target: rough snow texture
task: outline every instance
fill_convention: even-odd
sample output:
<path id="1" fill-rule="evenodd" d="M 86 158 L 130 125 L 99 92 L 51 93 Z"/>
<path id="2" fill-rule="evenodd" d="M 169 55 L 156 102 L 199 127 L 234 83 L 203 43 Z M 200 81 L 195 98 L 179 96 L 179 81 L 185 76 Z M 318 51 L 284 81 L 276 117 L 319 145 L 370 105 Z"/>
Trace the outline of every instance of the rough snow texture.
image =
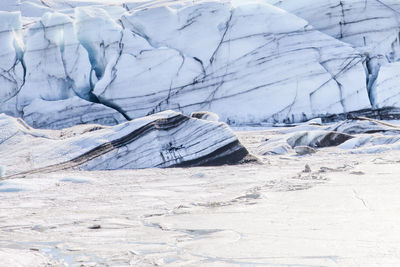
<path id="1" fill-rule="evenodd" d="M 3 10 L 20 10 L 23 15 L 24 30 L 20 32 L 21 22 L 17 13 L 5 13 L 1 17 L 13 15 L 15 23 L 5 24 L 4 35 L 8 56 L 1 64 L 9 64 L 3 69 L 12 69 L 12 79 L 8 79 L 0 89 L 1 112 L 28 119 L 26 113 L 48 117 L 36 126 L 51 128 L 62 124 L 62 120 L 85 113 L 87 122 L 102 122 L 103 115 L 107 114 L 104 123 L 120 122 L 126 119 L 132 119 L 169 109 L 178 110 L 186 114 L 202 110 L 215 112 L 223 121 L 233 124 L 246 124 L 264 122 L 297 122 L 320 116 L 370 108 L 364 67 L 365 57 L 362 53 L 314 28 L 305 20 L 266 3 L 256 3 L 244 1 L 127 1 L 129 3 L 88 1 L 41 1 L 21 1 L 18 6 L 7 0 Z M 36 99 L 41 99 L 42 107 L 58 110 L 51 115 L 45 114 Z M 83 112 L 82 106 L 94 107 L 85 101 L 96 104 L 96 112 Z M 78 113 L 71 104 L 75 98 L 80 97 Z M 39 12 L 47 9 L 50 13 Z"/>
<path id="2" fill-rule="evenodd" d="M 1 201 L 0 234 L 0 265 L 15 267 L 21 261 L 23 266 L 59 266 L 55 264 L 46 265 L 40 263 L 48 263 L 39 254 L 70 266 L 161 266 L 165 267 L 188 266 L 214 267 L 239 266 L 268 266 L 385 267 L 400 266 L 398 252 L 400 241 L 399 194 L 400 150 L 377 154 L 352 154 L 342 149 L 332 147 L 317 149 L 317 153 L 305 156 L 290 155 L 261 157 L 263 164 L 249 164 L 233 166 L 108 171 L 68 171 L 28 175 L 24 178 L 0 182 Z M 266 133 L 258 130 L 237 133 L 245 146 L 258 146 Z"/>
<path id="3" fill-rule="evenodd" d="M 113 127 L 90 125 L 66 129 L 61 131 L 49 130 L 36 130 L 29 127 L 21 120 L 4 115 L 0 115 L 0 157 L 7 170 L 7 174 L 24 171 L 29 173 L 44 172 L 76 168 L 90 170 L 133 169 L 157 167 L 216 165 L 237 163 L 244 159 L 248 154 L 247 150 L 241 146 L 237 138 L 226 124 L 187 117 L 172 111 L 166 111 L 161 113 L 124 123 Z"/>
<path id="4" fill-rule="evenodd" d="M 1 265 L 4 266 L 45 266 L 60 267 L 64 267 L 67 265 L 60 262 L 55 261 L 51 257 L 40 252 L 28 249 L 24 250 L 5 248 L 1 248 L 0 251 Z"/>
<path id="5" fill-rule="evenodd" d="M 373 108 L 392 107 L 390 106 L 400 107 L 400 103 L 398 102 L 400 90 L 388 84 L 382 86 L 382 75 L 385 83 L 389 80 L 397 79 L 398 73 L 398 69 L 395 64 L 389 64 L 400 60 L 400 2 L 396 0 L 376 0 L 372 1 L 358 0 L 332 0 L 328 1 L 314 0 L 305 1 L 291 0 L 265 0 L 265 1 L 294 14 L 306 20 L 317 29 L 337 39 L 350 44 L 365 56 L 365 64 L 367 75 L 367 84 Z M 385 67 L 380 71 L 381 66 Z M 393 101 L 388 98 L 395 98 Z"/>

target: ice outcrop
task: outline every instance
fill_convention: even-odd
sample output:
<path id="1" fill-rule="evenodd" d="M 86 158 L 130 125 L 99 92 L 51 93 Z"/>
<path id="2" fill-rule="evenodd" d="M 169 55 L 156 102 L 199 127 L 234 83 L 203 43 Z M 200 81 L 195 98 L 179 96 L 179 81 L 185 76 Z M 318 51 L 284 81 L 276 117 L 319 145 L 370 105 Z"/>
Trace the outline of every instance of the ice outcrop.
<path id="1" fill-rule="evenodd" d="M 20 108 L 22 108 L 28 105 L 35 99 L 39 99 L 50 101 L 63 100 L 77 95 L 84 99 L 90 100 L 90 86 L 89 81 L 91 69 L 87 53 L 75 36 L 72 20 L 68 16 L 57 13 L 46 13 L 41 20 L 36 23 L 28 29 L 26 45 L 24 55 L 24 59 L 26 67 L 26 73 L 25 84 L 18 95 Z"/>
<path id="2" fill-rule="evenodd" d="M 322 148 L 327 147 L 337 147 L 353 153 L 377 153 L 392 150 L 400 150 L 400 126 L 386 123 L 381 121 L 361 117 L 356 119 L 346 120 L 333 125 L 301 125 L 293 128 L 280 130 L 272 133 L 272 136 L 267 138 L 257 149 L 257 153 L 263 155 L 276 155 L 292 153 L 298 147 Z"/>
<path id="3" fill-rule="evenodd" d="M 79 97 L 75 96 L 64 100 L 52 101 L 47 101 L 40 99 L 33 100 L 28 106 L 24 108 L 24 120 L 31 126 L 35 128 L 60 129 L 80 124 L 98 123 L 104 125 L 115 125 L 126 121 L 126 119 L 118 112 L 103 105 L 87 101 Z"/>
<path id="4" fill-rule="evenodd" d="M 320 148 L 325 147 L 336 146 L 343 143 L 348 140 L 353 138 L 352 136 L 347 134 L 338 132 L 330 131 L 311 131 L 301 132 L 293 134 L 287 139 L 287 143 L 293 148 L 300 146 L 307 146 L 315 148 Z"/>
<path id="5" fill-rule="evenodd" d="M 21 32 L 22 27 L 20 14 L 17 12 L 4 12 L 0 11 L 0 87 L 0 112 L 7 112 L 13 115 L 18 115 L 16 104 L 16 97 L 24 84 L 25 76 L 25 65 L 22 56 L 23 42 Z"/>
<path id="6" fill-rule="evenodd" d="M 378 75 L 371 92 L 372 96 L 375 101 L 373 106 L 377 108 L 392 107 L 400 107 L 400 62 L 396 62 L 394 63 L 386 64 L 381 67 Z"/>
<path id="7" fill-rule="evenodd" d="M 367 74 L 367 85 L 370 96 L 371 102 L 374 108 L 391 107 L 391 106 L 400 107 L 398 100 L 398 96 L 399 90 L 391 87 L 389 80 L 397 80 L 398 69 L 395 64 L 389 64 L 400 60 L 400 2 L 396 0 L 375 1 L 355 0 L 332 0 L 328 1 L 314 0 L 303 1 L 293 0 L 265 0 L 265 1 L 307 20 L 315 28 L 337 39 L 350 44 L 365 56 L 365 67 Z M 382 73 L 379 69 L 383 66 Z M 392 102 L 390 98 L 396 98 Z M 382 85 L 383 81 L 387 85 Z"/>
<path id="8" fill-rule="evenodd" d="M 216 114 L 211 112 L 203 111 L 199 111 L 197 112 L 193 112 L 190 116 L 194 118 L 203 119 L 213 121 L 219 121 L 219 116 Z"/>
<path id="9" fill-rule="evenodd" d="M 234 123 L 248 123 L 264 121 L 300 121 L 319 115 L 345 112 L 370 106 L 364 83 L 357 82 L 366 80 L 362 63 L 362 56 L 349 46 L 307 26 L 306 21 L 266 4 L 247 4 L 233 5 L 229 3 L 208 3 L 189 5 L 179 9 L 164 6 L 135 11 L 125 15 L 121 19 L 124 28 L 146 40 L 153 48 L 143 52 L 135 57 L 121 49 L 120 61 L 114 66 L 116 78 L 107 84 L 107 90 L 94 90 L 95 94 L 112 102 L 131 117 L 141 116 L 169 108 L 181 110 L 187 113 L 199 110 L 207 110 L 217 113 L 223 121 Z M 133 64 L 132 76 L 126 77 L 126 68 Z M 160 54 L 161 48 L 165 57 L 156 56 L 161 60 L 154 60 L 154 53 Z M 143 77 L 148 81 L 147 74 L 154 78 L 145 83 Z M 161 73 L 160 79 L 155 78 Z M 122 47 L 130 46 L 124 43 Z"/>
<path id="10" fill-rule="evenodd" d="M 291 0 L 263 0 L 307 20 L 312 25 L 317 29 L 337 39 L 350 44 L 361 52 L 368 54 L 371 59 L 380 57 L 389 62 L 400 60 L 399 26 L 400 12 L 400 3 L 395 0 L 376 1 L 353 0 L 309 0 L 305 1 Z"/>
<path id="11" fill-rule="evenodd" d="M 46 13 L 40 20 L 29 27 L 25 34 L 25 43 L 23 40 L 21 18 L 19 12 L 0 12 L 1 27 L 0 39 L 3 53 L 1 57 L 0 94 L 0 111 L 15 116 L 22 117 L 34 127 L 55 128 L 68 127 L 80 123 L 91 123 L 116 124 L 126 120 L 118 112 L 103 105 L 98 104 L 97 98 L 92 95 L 90 81 L 91 69 L 87 53 L 76 37 L 73 22 L 68 16 L 58 13 Z"/>
<path id="12" fill-rule="evenodd" d="M 155 167 L 200 166 L 212 165 L 235 164 L 250 158 L 248 152 L 240 143 L 235 135 L 226 124 L 188 117 L 173 111 L 165 111 L 153 115 L 123 123 L 115 126 L 83 125 L 61 130 L 39 130 L 31 128 L 22 120 L 13 118 L 4 114 L 0 115 L 0 158 L 10 174 L 23 172 L 28 173 L 46 172 L 76 168 L 87 170 L 104 170 L 150 168 Z"/>
<path id="13" fill-rule="evenodd" d="M 312 27 L 307 21 L 264 2 L 230 1 L 167 1 L 158 3 L 142 2 L 116 3 L 112 6 L 88 1 L 86 6 L 78 1 L 72 1 L 69 6 L 57 1 L 46 1 L 46 5 L 37 1 L 21 1 L 19 10 L 29 2 L 51 10 L 38 18 L 29 18 L 29 22 L 21 33 L 21 19 L 17 13 L 2 13 L 4 21 L 12 14 L 16 22 L 11 25 L 5 24 L 3 36 L 9 56 L 0 62 L 8 70 L 12 66 L 12 79 L 2 82 L 0 89 L 1 112 L 24 118 L 30 123 L 37 120 L 30 114 L 41 114 L 39 102 L 58 112 L 34 126 L 53 128 L 64 120 L 77 114 L 72 104 L 72 99 L 80 99 L 77 103 L 79 113 L 86 113 L 85 122 L 101 122 L 105 113 L 109 119 L 119 117 L 130 120 L 168 109 L 178 110 L 186 114 L 202 110 L 216 113 L 222 121 L 232 124 L 246 124 L 264 122 L 295 122 L 307 120 L 311 118 L 363 109 L 371 107 L 365 82 L 364 55 L 350 46 Z M 98 112 L 84 111 L 84 106 L 93 107 L 89 103 L 94 103 Z M 104 119 L 111 124 L 122 120 Z"/>

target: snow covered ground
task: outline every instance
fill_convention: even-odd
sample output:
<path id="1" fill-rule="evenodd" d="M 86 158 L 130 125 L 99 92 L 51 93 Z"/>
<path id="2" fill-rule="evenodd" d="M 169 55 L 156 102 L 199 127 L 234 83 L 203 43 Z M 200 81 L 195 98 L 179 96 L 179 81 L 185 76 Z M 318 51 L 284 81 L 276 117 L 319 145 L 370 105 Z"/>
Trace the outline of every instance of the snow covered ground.
<path id="1" fill-rule="evenodd" d="M 396 266 L 400 264 L 400 240 L 399 223 L 400 201 L 398 194 L 400 187 L 400 152 L 395 150 L 371 154 L 354 154 L 336 147 L 318 148 L 315 154 L 300 156 L 296 154 L 259 156 L 261 162 L 234 166 L 108 171 L 69 171 L 28 175 L 23 179 L 8 180 L 0 182 L 0 253 L 2 260 L 0 266 L 5 266 L 14 259 L 25 260 L 25 266 L 45 266 L 42 262 L 54 262 L 46 266 L 291 266 Z M 281 128 L 266 131 L 253 131 L 237 132 L 240 140 L 254 154 L 265 138 Z M 36 258 L 36 265 L 28 263 L 31 258 Z"/>

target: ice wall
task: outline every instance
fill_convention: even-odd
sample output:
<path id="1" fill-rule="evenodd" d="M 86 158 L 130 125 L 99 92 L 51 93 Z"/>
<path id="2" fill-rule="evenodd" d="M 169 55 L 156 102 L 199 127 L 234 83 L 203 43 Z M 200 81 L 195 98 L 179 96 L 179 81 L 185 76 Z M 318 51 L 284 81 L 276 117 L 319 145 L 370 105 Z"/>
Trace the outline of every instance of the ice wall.
<path id="1" fill-rule="evenodd" d="M 71 1 L 68 7 L 56 1 L 48 1 L 46 5 L 30 1 L 23 1 L 18 5 L 23 15 L 42 7 L 46 11 L 30 17 L 8 12 L 0 12 L 1 28 L 1 44 L 4 52 L 0 62 L 3 74 L 0 78 L 0 112 L 22 117 L 40 127 L 62 127 L 64 121 L 69 125 L 80 121 L 112 124 L 169 109 L 177 110 L 187 114 L 202 110 L 216 112 L 223 121 L 233 124 L 246 124 L 270 122 L 296 122 L 318 117 L 364 109 L 399 105 L 397 101 L 380 102 L 380 92 L 398 93 L 396 87 L 388 91 L 377 82 L 380 65 L 397 61 L 397 13 L 387 7 L 363 1 L 338 1 L 338 7 L 329 1 L 260 1 L 182 1 L 136 2 L 105 4 Z M 379 31 L 368 31 L 375 22 L 379 27 Z M 379 11 L 376 17 L 371 18 L 374 8 Z M 396 9 L 397 3 L 388 3 L 389 7 Z M 29 10 L 28 3 L 36 5 Z"/>

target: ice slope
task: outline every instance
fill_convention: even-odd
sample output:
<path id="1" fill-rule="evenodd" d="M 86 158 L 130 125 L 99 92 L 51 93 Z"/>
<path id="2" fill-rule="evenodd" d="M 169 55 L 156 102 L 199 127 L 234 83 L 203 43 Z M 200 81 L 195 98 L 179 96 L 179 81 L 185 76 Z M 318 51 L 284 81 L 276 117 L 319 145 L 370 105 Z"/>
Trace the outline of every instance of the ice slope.
<path id="1" fill-rule="evenodd" d="M 96 125 L 84 125 L 62 130 L 39 130 L 31 128 L 23 121 L 0 113 L 0 158 L 7 171 L 6 175 L 18 173 L 25 173 L 48 172 L 69 169 L 100 170 L 129 169 L 136 169 L 158 167 L 220 165 L 238 163 L 248 156 L 248 152 L 239 142 L 235 135 L 225 123 L 210 121 L 188 117 L 173 111 L 165 111 L 153 115 L 123 123 L 113 127 Z"/>
<path id="2" fill-rule="evenodd" d="M 264 122 L 298 122 L 315 117 L 369 108 L 370 104 L 365 83 L 364 56 L 350 46 L 314 29 L 304 20 L 266 3 L 254 3 L 246 1 L 133 1 L 126 3 L 101 3 L 94 1 L 21 1 L 18 6 L 21 10 L 29 3 L 51 10 L 40 17 L 22 17 L 22 23 L 17 13 L 13 13 L 15 23 L 5 26 L 4 37 L 9 43 L 7 49 L 9 56 L 4 62 L 18 69 L 17 81 L 0 88 L 1 95 L 12 95 L 8 98 L 2 97 L 1 111 L 34 122 L 25 115 L 34 113 L 36 117 L 46 116 L 47 126 L 45 120 L 34 126 L 47 127 L 63 124 L 59 121 L 78 115 L 70 99 L 78 99 L 77 105 L 80 114 L 83 106 L 94 106 L 84 101 L 95 103 L 97 112 L 88 109 L 86 122 L 100 122 L 105 113 L 116 122 L 123 121 L 117 116 L 132 119 L 168 109 L 178 110 L 186 114 L 205 110 L 217 113 L 222 120 L 231 124 L 244 124 Z M 57 111 L 51 115 L 42 113 L 39 102 L 51 109 Z M 2 13 L 5 19 L 11 13 Z M 24 23 L 23 32 L 19 30 Z"/>
<path id="3" fill-rule="evenodd" d="M 367 84 L 372 104 L 374 108 L 390 107 L 391 106 L 400 107 L 398 100 L 399 89 L 389 88 L 382 86 L 382 76 L 378 82 L 377 79 L 379 75 L 384 76 L 384 80 L 391 79 L 395 79 L 398 73 L 398 69 L 395 64 L 387 64 L 400 61 L 400 2 L 396 0 L 376 0 L 372 1 L 356 0 L 332 0 L 328 1 L 314 0 L 301 1 L 295 0 L 263 0 L 307 20 L 315 28 L 337 39 L 350 44 L 366 57 Z M 385 66 L 383 70 L 384 74 L 380 74 L 380 66 Z M 397 100 L 387 100 L 392 97 Z"/>

